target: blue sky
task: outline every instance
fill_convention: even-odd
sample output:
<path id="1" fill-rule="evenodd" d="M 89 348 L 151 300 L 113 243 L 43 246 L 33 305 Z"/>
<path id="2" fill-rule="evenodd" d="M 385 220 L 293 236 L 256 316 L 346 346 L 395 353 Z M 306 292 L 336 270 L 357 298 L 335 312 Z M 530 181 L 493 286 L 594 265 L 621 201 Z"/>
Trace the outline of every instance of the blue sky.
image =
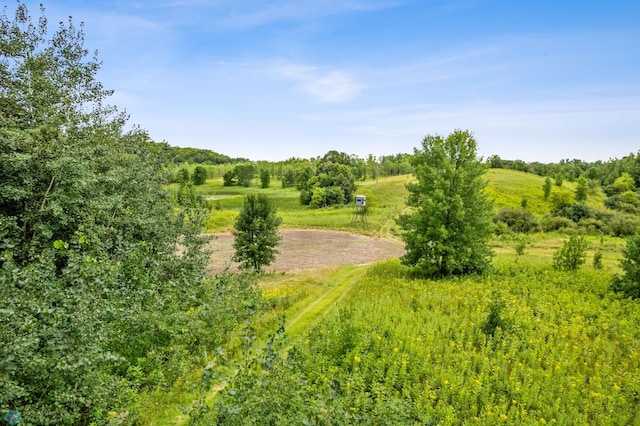
<path id="1" fill-rule="evenodd" d="M 50 23 L 68 16 L 85 23 L 86 47 L 97 50 L 103 65 L 98 79 L 115 92 L 111 102 L 131 114 L 131 122 L 147 130 L 153 139 L 175 145 L 210 149 L 223 154 L 255 160 L 283 160 L 287 158 L 319 156 L 333 149 L 362 157 L 413 151 L 427 134 L 447 134 L 458 128 L 474 132 L 480 156 L 498 155 L 504 159 L 550 162 L 576 158 L 589 161 L 619 158 L 640 149 L 640 0 L 597 1 L 407 0 L 111 0 L 107 1 L 43 0 Z M 36 1 L 26 1 L 33 15 L 37 15 Z"/>

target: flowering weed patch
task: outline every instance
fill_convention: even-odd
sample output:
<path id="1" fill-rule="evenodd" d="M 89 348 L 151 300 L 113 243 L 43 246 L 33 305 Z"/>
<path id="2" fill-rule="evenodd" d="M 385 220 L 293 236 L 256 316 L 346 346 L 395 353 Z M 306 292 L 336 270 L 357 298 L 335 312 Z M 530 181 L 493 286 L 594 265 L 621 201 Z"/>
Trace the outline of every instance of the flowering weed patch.
<path id="1" fill-rule="evenodd" d="M 340 306 L 300 339 L 287 354 L 271 361 L 261 375 L 251 374 L 253 386 L 245 386 L 242 405 L 230 393 L 221 397 L 213 410 L 226 413 L 231 406 L 238 410 L 235 420 L 259 419 L 266 413 L 284 423 L 309 424 L 359 423 L 372 424 L 558 423 L 563 424 L 636 424 L 640 385 L 636 372 L 640 369 L 640 312 L 638 302 L 620 298 L 606 289 L 611 274 L 598 270 L 582 270 L 575 273 L 556 271 L 547 266 L 519 264 L 517 268 L 504 265 L 488 276 L 436 281 L 413 279 L 397 261 L 372 266 L 367 274 L 343 300 Z M 498 295 L 500 301 L 499 320 L 490 334 L 484 330 Z M 249 380 L 241 371 L 237 380 Z"/>

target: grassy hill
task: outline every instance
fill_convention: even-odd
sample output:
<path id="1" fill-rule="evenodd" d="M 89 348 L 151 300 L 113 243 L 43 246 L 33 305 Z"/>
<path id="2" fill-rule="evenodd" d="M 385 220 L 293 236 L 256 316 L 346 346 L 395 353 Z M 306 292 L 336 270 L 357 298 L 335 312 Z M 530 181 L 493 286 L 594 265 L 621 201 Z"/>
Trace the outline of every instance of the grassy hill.
<path id="1" fill-rule="evenodd" d="M 283 227 L 296 228 L 312 228 L 342 230 L 370 235 L 388 235 L 394 231 L 394 219 L 405 207 L 405 201 L 408 194 L 405 185 L 412 178 L 411 174 L 358 182 L 358 192 L 367 196 L 368 209 L 366 226 L 351 225 L 354 209 L 352 205 L 315 209 L 299 204 L 299 192 L 293 188 L 282 188 L 279 181 L 273 180 L 269 188 L 263 189 L 254 183 L 251 187 L 232 186 L 228 187 L 223 186 L 221 178 L 210 179 L 203 185 L 196 187 L 196 191 L 207 199 L 213 210 L 206 226 L 208 232 L 221 232 L 231 230 L 236 216 L 242 206 L 244 195 L 251 192 L 259 192 L 268 195 L 277 206 L 279 215 L 283 218 Z M 560 188 L 554 184 L 549 200 L 544 199 L 542 189 L 545 178 L 533 174 L 506 169 L 489 169 L 486 175 L 487 185 L 486 192 L 493 203 L 495 213 L 502 208 L 520 208 L 526 199 L 526 209 L 537 215 L 549 214 L 552 206 L 550 200 L 557 193 L 565 193 L 572 197 L 575 190 L 575 183 L 566 181 Z M 605 197 L 599 187 L 589 194 L 587 202 L 600 208 Z"/>

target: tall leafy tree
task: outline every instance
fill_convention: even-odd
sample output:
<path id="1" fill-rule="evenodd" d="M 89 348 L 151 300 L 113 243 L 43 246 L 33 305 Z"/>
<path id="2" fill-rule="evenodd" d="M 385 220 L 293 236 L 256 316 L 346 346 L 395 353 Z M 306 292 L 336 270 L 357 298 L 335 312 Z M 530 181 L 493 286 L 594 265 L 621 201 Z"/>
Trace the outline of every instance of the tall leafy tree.
<path id="1" fill-rule="evenodd" d="M 208 177 L 207 169 L 205 167 L 201 166 L 196 166 L 194 170 L 193 177 L 193 181 L 194 185 L 203 185 L 206 181 Z"/>
<path id="2" fill-rule="evenodd" d="M 263 266 L 269 265 L 275 260 L 275 256 L 278 252 L 276 248 L 281 238 L 278 232 L 278 227 L 283 220 L 277 215 L 277 209 L 265 194 L 249 194 L 245 196 L 243 207 L 235 223 L 234 237 L 235 237 L 233 246 L 235 250 L 233 260 L 239 262 L 244 269 L 260 272 Z"/>
<path id="3" fill-rule="evenodd" d="M 582 177 L 578 178 L 576 187 L 575 192 L 575 197 L 574 197 L 576 202 L 581 202 L 586 201 L 587 197 L 588 190 L 588 186 L 586 178 Z"/>
<path id="4" fill-rule="evenodd" d="M 163 171 L 158 149 L 141 129 L 125 130 L 126 116 L 106 103 L 110 94 L 95 77 L 100 64 L 84 47 L 83 30 L 68 19 L 50 36 L 43 8 L 39 19 L 33 19 L 24 4 L 19 1 L 13 18 L 5 11 L 0 17 L 0 301 L 0 407 L 18 410 L 26 424 L 89 424 L 105 412 L 123 405 L 137 388 L 126 371 L 139 371 L 143 377 L 160 367 L 152 358 L 162 360 L 179 337 L 185 311 L 198 303 L 206 257 L 199 234 L 202 217 L 198 209 L 183 209 L 177 215 L 171 196 L 162 187 L 168 180 Z"/>
<path id="5" fill-rule="evenodd" d="M 545 179 L 543 186 L 543 195 L 545 200 L 548 199 L 551 193 L 552 185 L 551 179 L 547 176 Z"/>
<path id="6" fill-rule="evenodd" d="M 270 185 L 270 180 L 271 176 L 269 170 L 265 168 L 265 169 L 260 170 L 261 189 L 262 188 L 268 188 Z"/>
<path id="7" fill-rule="evenodd" d="M 399 221 L 407 252 L 402 258 L 403 263 L 415 266 L 425 274 L 432 276 L 442 276 L 484 272 L 489 266 L 492 253 L 487 242 L 492 232 L 491 204 L 481 190 L 487 185 L 483 177 L 487 167 L 476 157 L 476 141 L 468 131 L 457 130 L 445 138 L 438 136 L 428 136 L 424 138 L 421 149 L 414 149 L 412 164 L 416 181 L 406 184 L 410 194 L 407 201 L 409 212 L 400 216 Z"/>

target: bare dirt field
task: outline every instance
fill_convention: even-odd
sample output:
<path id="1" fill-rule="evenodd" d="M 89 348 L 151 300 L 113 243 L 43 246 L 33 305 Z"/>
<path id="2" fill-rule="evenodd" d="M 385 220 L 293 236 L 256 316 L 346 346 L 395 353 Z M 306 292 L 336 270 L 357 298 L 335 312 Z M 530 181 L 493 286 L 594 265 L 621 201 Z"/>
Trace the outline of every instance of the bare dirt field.
<path id="1" fill-rule="evenodd" d="M 285 229 L 280 231 L 282 241 L 278 247 L 279 253 L 276 257 L 276 261 L 264 269 L 268 271 L 285 272 L 331 266 L 351 264 L 358 265 L 371 263 L 381 260 L 400 257 L 405 252 L 403 243 L 397 240 L 365 236 L 346 232 L 303 229 Z M 237 270 L 237 264 L 231 262 L 233 237 L 231 233 L 215 234 L 215 238 L 208 244 L 212 252 L 209 268 L 211 273 L 218 273 L 228 266 L 232 270 Z"/>

